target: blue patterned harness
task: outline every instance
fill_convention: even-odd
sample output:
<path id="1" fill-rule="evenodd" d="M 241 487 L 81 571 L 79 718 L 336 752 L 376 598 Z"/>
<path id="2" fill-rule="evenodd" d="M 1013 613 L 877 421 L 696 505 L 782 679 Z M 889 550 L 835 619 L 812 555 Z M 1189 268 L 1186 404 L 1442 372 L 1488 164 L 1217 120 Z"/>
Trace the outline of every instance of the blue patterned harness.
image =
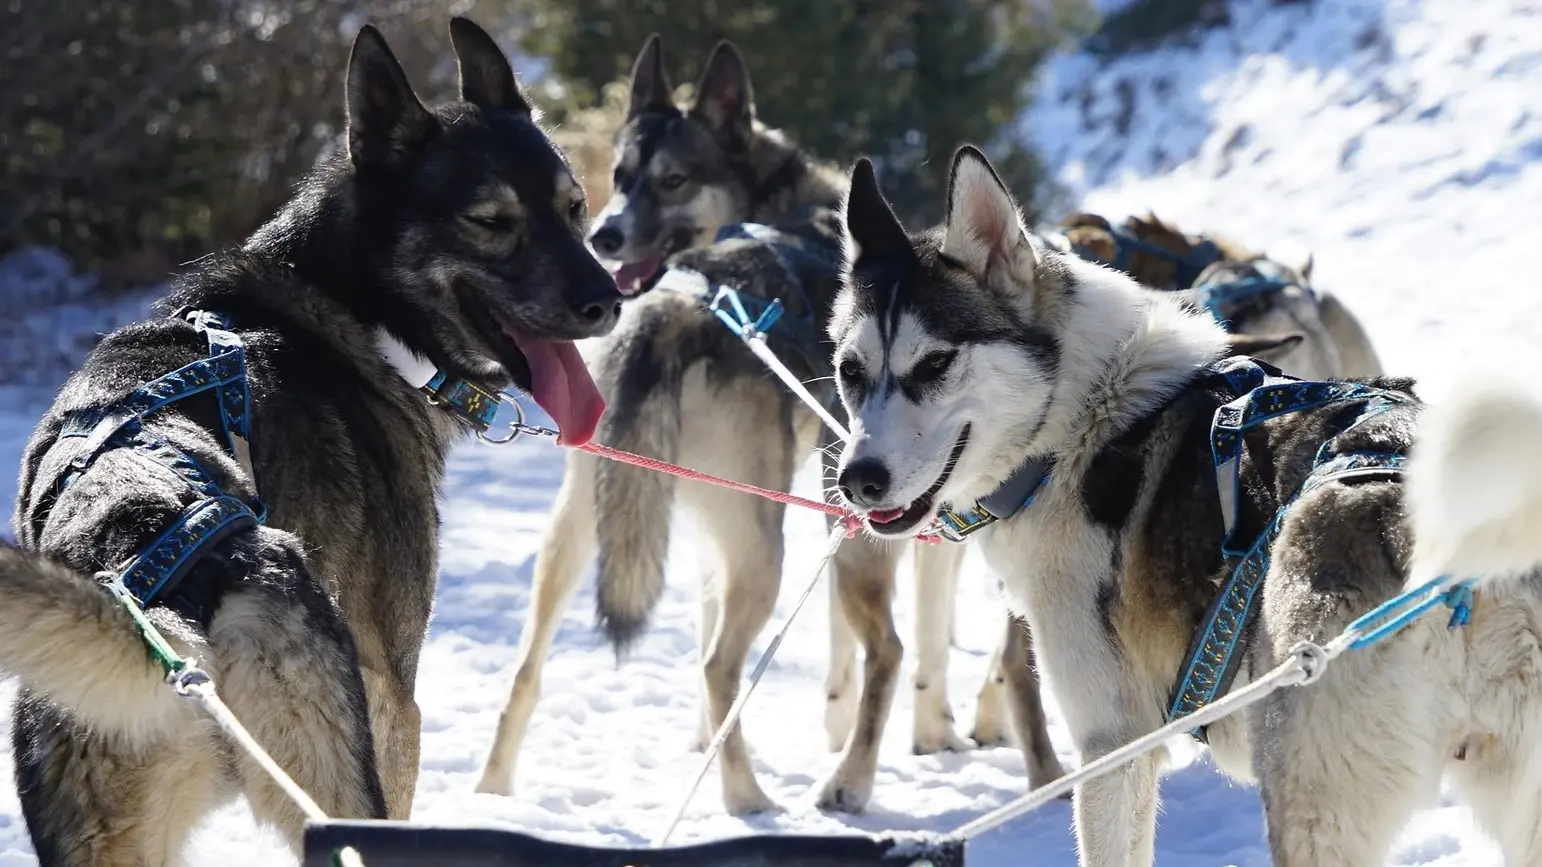
<path id="1" fill-rule="evenodd" d="M 202 555 L 213 545 L 237 531 L 257 527 L 267 514 L 259 499 L 249 503 L 224 491 L 197 459 L 143 428 L 144 418 L 167 405 L 210 391 L 217 400 L 224 448 L 243 468 L 255 485 L 250 456 L 251 416 L 244 343 L 221 314 L 184 309 L 176 317 L 187 319 L 208 341 L 209 355 L 146 383 L 113 405 L 68 413 L 58 439 L 81 438 L 85 440 L 56 484 L 51 500 L 79 479 L 102 453 L 125 448 L 167 470 L 190 487 L 198 498 L 134 557 L 115 572 L 112 583 L 144 607 L 172 592 Z"/>
<path id="2" fill-rule="evenodd" d="M 1210 372 L 1223 378 L 1236 398 L 1216 410 L 1211 427 L 1211 449 L 1225 532 L 1221 548 L 1223 557 L 1234 565 L 1200 624 L 1180 669 L 1166 717 L 1168 721 L 1191 713 L 1216 700 L 1229 689 L 1242 660 L 1246 633 L 1256 614 L 1258 592 L 1269 569 L 1271 548 L 1287 511 L 1300 497 L 1328 482 L 1365 478 L 1391 480 L 1401 476 L 1406 456 L 1400 449 L 1335 452 L 1331 440 L 1393 407 L 1415 402 L 1409 395 L 1356 382 L 1306 381 L 1288 376 L 1271 365 L 1247 357 L 1231 357 L 1212 365 Z M 1249 430 L 1281 416 L 1337 404 L 1359 404 L 1359 411 L 1321 444 L 1305 481 L 1281 506 L 1252 543 L 1242 548 L 1237 538 L 1240 503 L 1240 469 L 1244 434 Z M 1200 740 L 1206 739 L 1202 728 L 1191 733 Z"/>
<path id="3" fill-rule="evenodd" d="M 1173 291 L 1193 290 L 1197 297 L 1197 304 L 1231 333 L 1236 333 L 1231 314 L 1240 303 L 1297 286 L 1316 302 L 1317 296 L 1310 286 L 1291 277 L 1277 264 L 1266 259 L 1258 259 L 1247 264 L 1256 274 L 1229 281 L 1213 281 L 1195 285 L 1198 278 L 1209 267 L 1223 260 L 1223 253 L 1212 239 L 1202 238 L 1185 256 L 1145 241 L 1125 231 L 1110 226 L 1109 232 L 1115 243 L 1115 257 L 1111 262 L 1098 257 L 1091 249 L 1073 242 L 1060 231 L 1044 235 L 1043 240 L 1052 248 L 1127 273 L 1134 254 L 1138 252 L 1159 257 L 1173 263 L 1176 269 Z"/>
<path id="4" fill-rule="evenodd" d="M 131 597 L 142 609 L 172 593 L 200 558 L 219 541 L 240 530 L 254 528 L 265 521 L 267 511 L 259 499 L 249 503 L 223 490 L 196 458 L 144 429 L 143 419 L 165 406 L 211 391 L 217 400 L 223 445 L 256 487 L 257 481 L 250 456 L 251 428 L 250 393 L 244 343 L 222 314 L 186 308 L 172 317 L 187 320 L 207 339 L 209 355 L 138 387 L 123 399 L 109 406 L 71 412 L 65 417 L 58 439 L 81 438 L 85 440 L 48 496 L 33 515 L 38 529 L 58 495 L 79 479 L 102 453 L 125 448 L 165 469 L 187 484 L 198 498 L 126 564 L 115 570 L 111 584 L 114 592 Z M 431 403 L 452 412 L 485 438 L 504 397 L 498 392 L 440 371 L 420 389 Z M 509 440 L 486 439 L 494 444 Z"/>

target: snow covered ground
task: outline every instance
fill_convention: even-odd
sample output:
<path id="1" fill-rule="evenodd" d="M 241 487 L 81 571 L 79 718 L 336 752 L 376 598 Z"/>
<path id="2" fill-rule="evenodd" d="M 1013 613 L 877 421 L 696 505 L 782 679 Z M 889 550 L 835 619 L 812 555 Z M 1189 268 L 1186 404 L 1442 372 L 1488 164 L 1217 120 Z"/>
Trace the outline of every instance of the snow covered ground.
<path id="1" fill-rule="evenodd" d="M 1478 365 L 1531 374 L 1542 327 L 1542 280 L 1531 266 L 1542 228 L 1542 7 L 1522 0 L 1343 0 L 1277 7 L 1265 0 L 1236 0 L 1231 27 L 1200 35 L 1186 45 L 1103 65 L 1078 55 L 1057 61 L 1024 125 L 1087 208 L 1113 216 L 1149 208 L 1187 228 L 1217 230 L 1285 256 L 1315 252 L 1317 282 L 1339 294 L 1363 317 L 1390 370 L 1422 377 L 1436 399 L 1462 366 Z M 671 553 L 671 581 L 653 629 L 621 669 L 591 626 L 592 590 L 582 589 L 558 635 L 512 800 L 471 793 L 511 678 L 514 649 L 528 606 L 534 554 L 561 474 L 561 455 L 545 442 L 494 450 L 468 443 L 455 452 L 443 509 L 445 530 L 439 600 L 417 690 L 424 717 L 424 753 L 415 818 L 445 823 L 505 825 L 572 840 L 643 842 L 660 828 L 700 759 L 688 750 L 697 702 L 693 532 L 682 525 Z M 836 759 L 824 750 L 821 720 L 827 607 L 821 591 L 802 614 L 747 711 L 746 729 L 762 782 L 788 812 L 743 823 L 720 814 L 715 771 L 697 796 L 678 839 L 702 839 L 754 831 L 947 830 L 1016 796 L 1024 785 L 1020 758 L 1010 749 L 918 758 L 909 754 L 910 694 L 901 688 L 884 744 L 873 806 L 863 817 L 831 817 L 812 809 L 814 794 Z M 1165 779 L 1158 842 L 1160 864 L 1266 865 L 1259 799 L 1208 770 L 1201 757 Z M 960 731 L 966 731 L 999 609 L 990 580 L 973 555 L 966 568 L 950 687 Z M 1501 862 L 1462 808 L 1444 803 L 1420 815 L 1405 832 L 1390 864 L 1483 867 Z M 973 865 L 1074 865 L 1068 808 L 1062 802 L 974 843 Z M 188 863 L 283 864 L 286 856 L 237 804 L 218 815 L 193 843 Z M 47 392 L 12 385 L 0 389 L 0 466 L 14 466 Z M 790 547 L 777 623 L 785 615 L 823 545 L 822 520 L 796 511 L 786 518 Z M 0 786 L 0 867 L 34 864 L 12 791 Z M 910 635 L 909 574 L 901 578 L 901 635 Z M 798 478 L 795 492 L 813 494 L 818 476 L 810 464 Z M 1068 743 L 1052 706 L 1052 734 L 1069 763 Z M 0 504 L 14 498 L 14 475 L 0 475 Z"/>

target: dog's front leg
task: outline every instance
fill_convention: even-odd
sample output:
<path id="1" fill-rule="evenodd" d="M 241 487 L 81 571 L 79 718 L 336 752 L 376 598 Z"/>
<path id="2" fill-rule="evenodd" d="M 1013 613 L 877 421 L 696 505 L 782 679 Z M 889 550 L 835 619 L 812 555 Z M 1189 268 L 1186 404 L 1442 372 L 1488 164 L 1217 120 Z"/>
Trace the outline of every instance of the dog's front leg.
<path id="1" fill-rule="evenodd" d="M 1048 574 L 1046 569 L 1031 582 L 1008 587 L 1028 615 L 1041 670 L 1054 694 L 1084 766 L 1137 738 L 1160 723 L 1161 709 L 1150 700 L 1153 691 L 1145 687 L 1122 653 L 1119 637 L 1100 613 L 1099 599 L 1115 579 L 1105 574 L 1101 580 L 1062 577 L 1071 573 Z M 1158 750 L 1077 787 L 1072 803 L 1081 865 L 1085 867 L 1148 867 L 1152 864 L 1158 774 L 1165 751 Z M 1097 558 L 1089 556 L 1078 563 L 1074 574 L 1098 576 Z"/>
<path id="2" fill-rule="evenodd" d="M 1164 751 L 1150 753 L 1077 787 L 1073 799 L 1073 813 L 1080 863 L 1084 867 L 1150 867 L 1154 862 L 1155 815 L 1158 804 L 1158 778 Z M 1132 739 L 1096 738 L 1081 750 L 1083 763 L 1090 763 Z"/>
<path id="3" fill-rule="evenodd" d="M 973 746 L 955 734 L 953 713 L 948 700 L 947 679 L 951 635 L 959 573 L 966 550 L 963 545 L 929 545 L 912 542 L 916 599 L 915 628 L 917 659 L 914 677 L 914 711 L 912 751 L 918 755 L 947 751 L 962 752 Z"/>
<path id="4" fill-rule="evenodd" d="M 1103 630 L 1069 617 L 1058 622 L 1030 623 L 1039 646 L 1038 658 L 1053 689 L 1084 767 L 1143 735 L 1160 722 L 1160 711 L 1139 700 L 1144 691 L 1116 648 L 1116 638 Z M 1073 795 L 1073 814 L 1081 867 L 1151 867 L 1154 857 L 1154 834 L 1158 776 L 1166 751 L 1160 748 L 1078 786 Z M 1154 713 L 1158 721 L 1148 725 Z"/>

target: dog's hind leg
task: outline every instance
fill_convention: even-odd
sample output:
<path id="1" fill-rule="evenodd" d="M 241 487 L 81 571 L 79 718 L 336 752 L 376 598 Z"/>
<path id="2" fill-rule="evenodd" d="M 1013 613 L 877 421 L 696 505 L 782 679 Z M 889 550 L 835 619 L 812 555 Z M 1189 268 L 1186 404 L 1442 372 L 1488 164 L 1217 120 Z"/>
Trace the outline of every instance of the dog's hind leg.
<path id="1" fill-rule="evenodd" d="M 857 721 L 835 773 L 823 788 L 816 804 L 822 810 L 861 811 L 869 801 L 876 773 L 878 748 L 891 706 L 904 650 L 894 625 L 892 611 L 896 554 L 890 545 L 861 536 L 843 543 L 836 556 L 834 573 L 844 614 L 862 642 L 865 655 Z"/>
<path id="2" fill-rule="evenodd" d="M 722 560 L 717 585 L 720 607 L 715 631 L 702 654 L 704 676 L 713 730 L 721 725 L 738 693 L 749 651 L 773 613 L 780 586 L 784 549 L 782 528 L 784 505 L 701 484 L 683 485 L 678 493 L 716 544 Z M 782 400 L 768 385 L 742 405 L 764 409 L 739 413 L 716 424 L 698 426 L 687 433 L 692 441 L 682 448 L 697 468 L 767 488 L 788 490 L 793 475 L 793 444 L 789 436 L 778 440 L 765 432 L 782 428 L 775 413 Z M 726 738 L 719 757 L 725 810 L 736 815 L 777 809 L 756 781 L 742 730 L 737 724 Z"/>
<path id="3" fill-rule="evenodd" d="M 182 863 L 181 854 L 193 828 L 210 811 L 233 794 L 222 777 L 226 753 L 207 721 L 194 721 L 195 707 L 184 700 L 189 719 L 177 732 L 130 744 L 122 737 L 106 737 L 80 725 L 50 700 L 22 693 L 14 710 L 12 744 L 16 762 L 16 781 L 22 809 L 40 867 L 166 867 Z"/>
<path id="4" fill-rule="evenodd" d="M 1507 865 L 1542 865 L 1542 648 L 1536 625 L 1542 616 L 1542 601 L 1531 587 L 1480 592 L 1474 601 L 1471 620 L 1462 637 L 1461 687 L 1455 692 L 1472 698 L 1460 717 L 1446 754 L 1447 768 L 1455 788 L 1471 806 L 1477 824 L 1498 843 Z M 1438 698 L 1445 705 L 1465 706 L 1457 696 L 1443 695 Z"/>
<path id="5" fill-rule="evenodd" d="M 1000 663 L 1006 685 L 1005 696 L 1010 705 L 1010 717 L 1015 737 L 1024 754 L 1030 789 L 1041 787 L 1064 775 L 1065 771 L 1054 749 L 1048 732 L 1035 656 L 1027 623 L 1017 618 L 1009 618 L 1007 635 Z"/>
<path id="6" fill-rule="evenodd" d="M 256 740 L 329 817 L 382 819 L 387 817 L 387 802 L 379 773 L 365 690 L 352 637 L 339 611 L 309 573 L 296 543 L 269 543 L 258 552 L 259 562 L 244 582 L 225 596 L 210 625 L 210 644 L 220 665 L 219 685 L 226 702 Z M 277 827 L 298 852 L 305 815 L 239 747 L 230 750 L 255 816 Z"/>
<path id="7" fill-rule="evenodd" d="M 721 725 L 738 693 L 750 649 L 773 614 L 780 586 L 784 552 L 783 521 L 784 505 L 702 483 L 686 483 L 677 493 L 716 547 L 721 567 L 714 582 L 720 604 L 715 632 L 702 652 L 702 669 L 714 731 Z M 686 463 L 696 469 L 769 489 L 787 491 L 792 485 L 796 444 L 789 399 L 775 383 L 761 378 L 738 378 L 722 390 L 708 380 L 700 367 L 685 378 L 681 414 L 701 421 L 683 428 L 680 451 Z M 735 815 L 777 809 L 755 779 L 741 725 L 736 725 L 726 737 L 719 758 L 725 809 Z"/>
<path id="8" fill-rule="evenodd" d="M 596 549 L 594 510 L 595 458 L 571 452 L 567 458 L 566 470 L 536 562 L 529 613 L 521 634 L 515 677 L 476 791 L 482 793 L 512 795 L 518 754 L 541 690 L 542 670 L 558 627 L 584 568 Z"/>
<path id="9" fill-rule="evenodd" d="M 1522 704 L 1514 705 L 1505 732 L 1474 732 L 1458 739 L 1451 755 L 1452 781 L 1472 809 L 1478 825 L 1498 843 L 1506 864 L 1542 865 L 1542 756 L 1537 749 L 1536 712 L 1534 704 L 1529 714 L 1521 710 Z"/>
<path id="10" fill-rule="evenodd" d="M 966 751 L 972 746 L 954 732 L 954 715 L 948 700 L 947 681 L 951 629 L 959 572 L 966 549 L 961 545 L 912 543 L 916 600 L 915 625 L 917 656 L 914 686 L 913 752 L 918 755 L 947 751 Z"/>
<path id="11" fill-rule="evenodd" d="M 855 682 L 855 669 L 857 645 L 855 632 L 843 613 L 837 581 L 830 579 L 827 583 L 829 598 L 828 610 L 829 644 L 828 668 L 824 686 L 826 699 L 824 722 L 828 748 L 832 752 L 838 752 L 843 748 L 856 721 L 858 695 Z M 830 484 L 836 473 L 835 449 L 832 441 L 821 445 L 821 467 L 824 484 Z"/>
<path id="12" fill-rule="evenodd" d="M 1006 627 L 1001 637 L 993 648 L 987 664 L 986 676 L 977 694 L 975 718 L 970 738 L 980 746 L 1004 746 L 1010 744 L 1009 731 L 1010 727 L 1006 678 L 1006 673 L 1002 667 L 1002 660 L 1008 646 L 1015 641 L 1014 634 L 1015 630 L 1026 628 L 1026 624 L 1009 614 L 1006 618 Z"/>
<path id="13" fill-rule="evenodd" d="M 1275 692 L 1249 712 L 1255 772 L 1260 784 L 1273 863 L 1279 867 L 1381 864 L 1398 830 L 1415 810 L 1436 801 L 1444 761 L 1445 731 L 1448 727 L 1430 680 L 1441 676 L 1419 648 L 1430 636 L 1410 634 L 1430 626 L 1422 622 L 1382 645 L 1340 656 L 1315 684 Z M 1302 632 L 1282 629 L 1280 636 L 1268 636 L 1271 657 L 1258 667 L 1277 665 Z M 1323 635 L 1337 633 L 1337 628 L 1324 628 Z"/>
<path id="14" fill-rule="evenodd" d="M 699 515 L 721 550 L 720 605 L 715 631 L 702 651 L 702 670 L 713 732 L 721 725 L 737 695 L 750 648 L 773 614 L 780 583 L 780 567 L 783 559 L 782 506 L 721 489 L 696 487 L 682 496 Z M 720 759 L 725 810 L 735 815 L 775 809 L 756 781 L 741 727 L 736 725 L 723 744 Z"/>
<path id="15" fill-rule="evenodd" d="M 855 682 L 856 635 L 843 613 L 837 583 L 832 579 L 828 582 L 829 602 L 829 660 L 825 686 L 825 704 L 824 722 L 828 747 L 831 752 L 838 752 L 843 748 L 856 721 L 858 695 Z"/>
<path id="16" fill-rule="evenodd" d="M 700 584 L 698 635 L 698 650 L 703 662 L 717 630 L 722 603 L 722 589 L 713 570 L 704 570 Z M 700 685 L 701 689 L 698 730 L 691 744 L 691 752 L 703 752 L 710 743 L 715 733 L 710 706 L 710 689 L 703 674 Z"/>

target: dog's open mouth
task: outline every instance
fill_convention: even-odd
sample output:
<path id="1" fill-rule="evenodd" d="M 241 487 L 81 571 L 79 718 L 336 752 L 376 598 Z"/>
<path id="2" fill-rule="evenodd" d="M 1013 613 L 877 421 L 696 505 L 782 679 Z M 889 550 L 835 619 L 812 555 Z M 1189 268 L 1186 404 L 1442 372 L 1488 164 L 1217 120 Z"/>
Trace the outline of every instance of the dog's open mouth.
<path id="1" fill-rule="evenodd" d="M 870 511 L 865 516 L 871 530 L 878 535 L 890 537 L 908 536 L 931 515 L 935 502 L 935 497 L 949 479 L 969 439 L 971 425 L 965 424 L 939 476 L 926 492 L 904 507 L 891 509 Z"/>
<path id="2" fill-rule="evenodd" d="M 695 229 L 681 228 L 673 231 L 649 256 L 636 261 L 619 264 L 611 274 L 622 295 L 633 296 L 652 289 L 664 272 L 663 263 L 669 257 L 690 245 L 696 234 Z"/>
<path id="3" fill-rule="evenodd" d="M 606 405 L 573 341 L 540 338 L 512 326 L 467 292 L 461 292 L 462 307 L 479 336 L 487 343 L 518 389 L 527 393 L 555 423 L 559 432 L 558 443 L 580 447 L 592 439 Z"/>

